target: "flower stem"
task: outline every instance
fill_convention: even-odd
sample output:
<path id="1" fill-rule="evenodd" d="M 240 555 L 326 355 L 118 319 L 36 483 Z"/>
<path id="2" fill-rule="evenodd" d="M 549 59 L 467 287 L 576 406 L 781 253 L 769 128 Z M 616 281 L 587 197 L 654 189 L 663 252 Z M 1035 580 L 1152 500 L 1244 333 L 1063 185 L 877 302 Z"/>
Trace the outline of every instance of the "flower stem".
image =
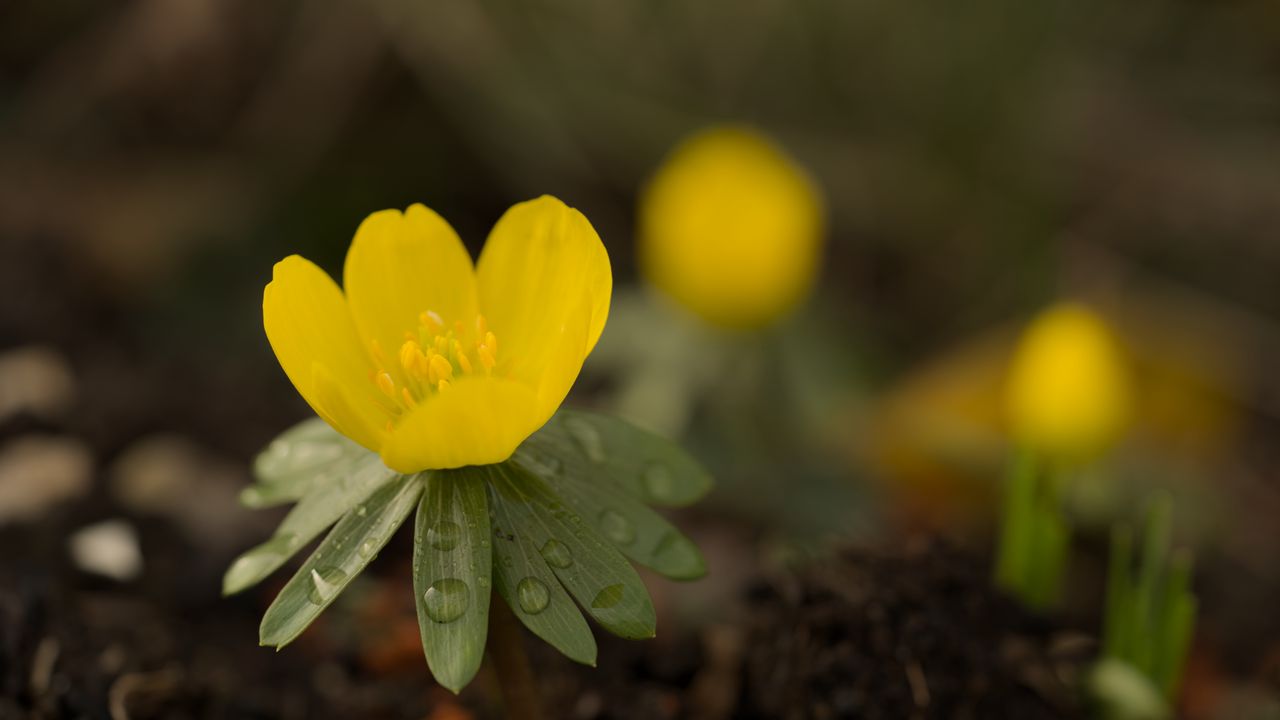
<path id="1" fill-rule="evenodd" d="M 495 597 L 491 605 L 488 647 L 489 656 L 497 675 L 503 696 L 505 715 L 510 720 L 542 720 L 543 716 L 540 699 L 526 652 L 521 628 L 517 619 L 504 602 Z"/>

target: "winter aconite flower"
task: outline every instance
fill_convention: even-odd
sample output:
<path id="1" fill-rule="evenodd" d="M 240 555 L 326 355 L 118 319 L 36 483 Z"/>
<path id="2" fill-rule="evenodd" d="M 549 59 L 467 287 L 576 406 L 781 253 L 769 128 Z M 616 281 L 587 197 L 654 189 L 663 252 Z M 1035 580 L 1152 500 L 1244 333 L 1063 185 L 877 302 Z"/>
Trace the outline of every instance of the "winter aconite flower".
<path id="1" fill-rule="evenodd" d="M 1132 401 L 1130 384 L 1121 350 L 1112 332 L 1102 318 L 1084 306 L 1072 303 L 1064 303 L 1050 308 L 1035 319 L 1024 333 L 1014 354 L 1006 390 L 1006 404 L 1011 428 L 1016 440 L 1033 451 L 1058 459 L 1082 459 L 1097 453 L 1116 440 L 1130 420 Z"/>
<path id="2" fill-rule="evenodd" d="M 379 455 L 389 468 L 403 473 L 503 462 L 557 411 L 600 335 L 609 310 L 612 282 L 609 258 L 595 230 L 581 213 L 546 195 L 511 207 L 494 227 L 476 265 L 448 222 L 423 205 L 374 213 L 359 226 L 345 260 L 342 290 L 316 265 L 297 255 L 279 261 L 262 300 L 265 330 L 283 370 L 314 411 L 336 430 Z"/>
<path id="3" fill-rule="evenodd" d="M 806 173 L 772 141 L 751 130 L 735 127 L 717 127 L 693 135 L 674 149 L 642 195 L 639 211 L 640 267 L 651 283 L 689 310 L 713 325 L 735 329 L 755 329 L 777 320 L 806 296 L 814 282 L 823 235 L 824 211 L 818 190 Z"/>

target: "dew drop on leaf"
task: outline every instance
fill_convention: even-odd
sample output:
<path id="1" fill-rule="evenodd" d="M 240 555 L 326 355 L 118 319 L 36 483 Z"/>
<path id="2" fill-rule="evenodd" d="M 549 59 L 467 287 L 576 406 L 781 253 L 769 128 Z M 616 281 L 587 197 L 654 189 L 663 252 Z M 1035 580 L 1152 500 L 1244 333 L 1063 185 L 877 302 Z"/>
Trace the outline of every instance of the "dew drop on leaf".
<path id="1" fill-rule="evenodd" d="M 311 586 L 308 596 L 311 602 L 317 605 L 323 605 L 332 599 L 337 592 L 340 586 L 347 578 L 346 573 L 337 567 L 323 567 L 311 569 Z"/>
<path id="2" fill-rule="evenodd" d="M 606 609 L 614 607 L 621 601 L 624 591 L 624 586 L 620 583 L 607 586 L 598 592 L 592 601 L 591 606 L 598 609 Z"/>
<path id="3" fill-rule="evenodd" d="M 461 617 L 467 609 L 470 599 L 470 589 L 464 581 L 456 578 L 444 578 L 433 583 L 425 592 L 423 596 L 424 607 L 427 614 L 432 620 L 438 623 L 449 623 Z"/>
<path id="4" fill-rule="evenodd" d="M 642 474 L 643 485 L 648 496 L 655 500 L 669 500 L 674 492 L 674 478 L 670 469 L 665 464 L 658 462 L 653 462 L 646 467 Z"/>
<path id="5" fill-rule="evenodd" d="M 565 419 L 564 426 L 581 450 L 592 462 L 603 463 L 606 458 L 603 444 L 599 433 L 594 426 L 578 418 L 572 418 Z"/>
<path id="6" fill-rule="evenodd" d="M 688 539 L 676 532 L 667 532 L 654 548 L 654 557 L 662 562 L 664 566 L 683 569 L 688 568 L 696 568 L 702 565 L 701 557 L 694 544 Z"/>
<path id="7" fill-rule="evenodd" d="M 601 531 L 610 541 L 620 545 L 627 545 L 633 542 L 636 536 L 635 529 L 631 521 L 614 510 L 606 509 L 600 515 L 598 520 Z"/>
<path id="8" fill-rule="evenodd" d="M 361 558 L 370 559 L 375 551 L 373 543 L 369 541 L 364 541 L 358 546 L 357 551 Z"/>
<path id="9" fill-rule="evenodd" d="M 554 539 L 549 539 L 542 547 L 540 551 L 545 561 L 554 568 L 563 569 L 570 567 L 573 563 L 572 555 L 568 547 Z"/>
<path id="10" fill-rule="evenodd" d="M 458 544 L 462 535 L 462 529 L 458 524 L 448 520 L 444 520 L 430 527 L 427 532 L 427 543 L 437 550 L 444 551 L 453 550 Z"/>
<path id="11" fill-rule="evenodd" d="M 517 584 L 517 596 L 520 609 L 529 614 L 537 614 L 545 610 L 549 603 L 550 595 L 547 585 L 537 578 L 531 577 L 526 577 Z"/>
<path id="12" fill-rule="evenodd" d="M 365 517 L 367 514 L 367 508 L 363 505 L 359 505 L 356 509 L 356 515 L 359 517 Z"/>

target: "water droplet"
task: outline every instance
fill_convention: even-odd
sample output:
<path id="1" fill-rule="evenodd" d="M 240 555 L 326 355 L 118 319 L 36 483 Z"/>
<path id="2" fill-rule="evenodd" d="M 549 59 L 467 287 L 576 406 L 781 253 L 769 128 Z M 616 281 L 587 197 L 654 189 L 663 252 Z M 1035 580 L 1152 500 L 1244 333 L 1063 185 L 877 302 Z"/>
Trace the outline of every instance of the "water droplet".
<path id="1" fill-rule="evenodd" d="M 606 458 L 603 443 L 599 433 L 594 426 L 579 418 L 573 417 L 565 419 L 564 426 L 582 451 L 592 462 L 603 463 Z"/>
<path id="2" fill-rule="evenodd" d="M 361 505 L 356 508 L 356 515 L 359 517 L 365 517 L 367 514 L 367 508 L 363 505 Z"/>
<path id="3" fill-rule="evenodd" d="M 490 588 L 490 581 L 489 577 L 485 576 L 481 576 L 477 578 L 477 583 L 480 588 L 485 589 Z"/>
<path id="4" fill-rule="evenodd" d="M 279 555 L 285 555 L 293 551 L 297 546 L 297 537 L 294 533 L 284 532 L 276 535 L 260 546 L 257 551 Z"/>
<path id="5" fill-rule="evenodd" d="M 592 608 L 602 609 L 606 609 L 614 607 L 621 601 L 624 591 L 624 586 L 621 584 L 614 584 L 605 587 L 597 593 L 591 604 Z"/>
<path id="6" fill-rule="evenodd" d="M 531 456 L 527 456 L 527 464 L 534 473 L 545 476 L 559 476 L 563 471 L 563 463 L 558 457 L 549 455 L 545 456 L 539 456 L 535 457 Z"/>
<path id="7" fill-rule="evenodd" d="M 563 569 L 570 567 L 573 563 L 572 555 L 568 547 L 554 539 L 549 539 L 542 547 L 540 552 L 547 563 L 554 568 Z"/>
<path id="8" fill-rule="evenodd" d="M 430 527 L 427 532 L 427 542 L 434 548 L 441 551 L 449 551 L 453 549 L 459 544 L 462 534 L 462 529 L 458 524 L 448 520 L 444 520 Z"/>
<path id="9" fill-rule="evenodd" d="M 648 496 L 652 499 L 661 501 L 670 499 L 674 495 L 675 483 L 674 477 L 668 466 L 659 462 L 652 462 L 643 470 L 642 477 L 643 485 Z"/>
<path id="10" fill-rule="evenodd" d="M 426 613 L 432 620 L 438 623 L 449 623 L 461 617 L 467 609 L 470 599 L 470 589 L 465 582 L 456 578 L 446 578 L 435 581 L 426 591 L 423 596 L 423 600 Z"/>
<path id="11" fill-rule="evenodd" d="M 537 614 L 545 610 L 549 603 L 550 595 L 547 585 L 537 578 L 527 577 L 518 582 L 517 589 L 518 604 L 525 613 L 532 614 Z"/>
<path id="12" fill-rule="evenodd" d="M 599 516 L 598 523 L 601 531 L 607 538 L 616 544 L 627 545 L 635 540 L 636 535 L 634 526 L 629 520 L 614 510 L 605 509 Z"/>
<path id="13" fill-rule="evenodd" d="M 687 538 L 676 532 L 667 532 L 654 548 L 654 556 L 668 572 L 695 574 L 704 570 L 705 564 L 700 553 L 695 545 Z"/>
<path id="14" fill-rule="evenodd" d="M 347 577 L 345 572 L 335 567 L 322 567 L 312 569 L 310 576 L 312 585 L 309 594 L 310 601 L 317 605 L 323 605 L 334 597 Z"/>
<path id="15" fill-rule="evenodd" d="M 368 541 L 364 541 L 358 546 L 357 551 L 361 558 L 370 559 L 376 551 L 376 549 L 372 542 Z"/>

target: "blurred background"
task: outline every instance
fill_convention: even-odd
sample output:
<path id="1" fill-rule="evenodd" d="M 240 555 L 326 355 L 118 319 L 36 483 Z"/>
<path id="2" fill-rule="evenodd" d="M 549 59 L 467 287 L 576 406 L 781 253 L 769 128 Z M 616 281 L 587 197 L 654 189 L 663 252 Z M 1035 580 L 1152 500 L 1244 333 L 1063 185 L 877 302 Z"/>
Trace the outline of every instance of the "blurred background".
<path id="1" fill-rule="evenodd" d="M 274 588 L 222 601 L 218 581 L 230 558 L 268 535 L 280 515 L 237 506 L 253 454 L 309 411 L 278 366 L 261 329 L 260 295 L 276 259 L 299 252 L 337 276 L 356 225 L 371 211 L 423 201 L 451 222 L 474 254 L 507 206 L 547 192 L 583 211 L 610 250 L 617 288 L 609 326 L 569 402 L 620 413 L 679 440 L 719 478 L 714 496 L 680 520 L 708 555 L 712 576 L 690 587 L 651 580 L 663 629 L 653 648 L 605 645 L 596 675 L 551 657 L 547 691 L 566 717 L 748 717 L 751 633 L 714 614 L 778 568 L 824 561 L 833 546 L 904 548 L 922 537 L 940 537 L 986 572 L 1011 440 L 1002 393 L 1019 332 L 1038 312 L 1064 299 L 1087 304 L 1115 334 L 1132 387 L 1132 422 L 1065 492 L 1079 529 L 1059 625 L 1095 636 L 1108 523 L 1132 516 L 1156 487 L 1174 494 L 1179 541 L 1194 549 L 1201 614 L 1180 708 L 1187 717 L 1280 717 L 1280 442 L 1280 6 L 1270 2 L 982 0 L 974 3 L 830 2 L 491 2 L 164 0 L 8 0 L 0 15 L 0 717 L 489 717 L 495 707 L 483 682 L 458 699 L 432 686 L 421 660 L 403 547 L 295 646 L 278 655 L 256 648 L 256 623 Z M 663 292 L 642 263 L 641 198 L 664 159 L 689 134 L 724 124 L 755 129 L 804 170 L 822 206 L 817 260 L 799 304 L 750 329 L 719 327 Z"/>

